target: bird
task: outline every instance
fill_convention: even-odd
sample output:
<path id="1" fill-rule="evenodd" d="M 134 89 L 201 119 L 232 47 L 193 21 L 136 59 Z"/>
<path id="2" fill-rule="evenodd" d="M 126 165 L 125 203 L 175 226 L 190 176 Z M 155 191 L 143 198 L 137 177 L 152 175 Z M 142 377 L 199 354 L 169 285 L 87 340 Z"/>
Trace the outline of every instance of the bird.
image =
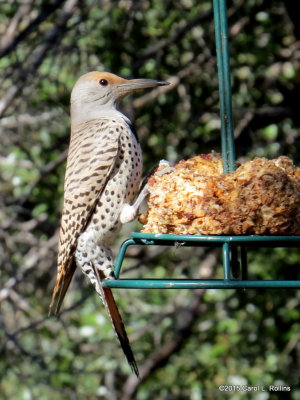
<path id="1" fill-rule="evenodd" d="M 131 121 L 119 109 L 120 100 L 138 90 L 167 85 L 169 82 L 151 79 L 126 79 L 108 72 L 91 71 L 81 76 L 74 85 L 71 94 L 71 133 L 64 184 L 64 196 L 59 237 L 57 269 L 57 277 L 49 309 L 49 315 L 57 315 L 77 267 L 87 276 L 102 300 L 108 313 L 124 354 L 134 373 L 139 376 L 138 369 L 120 313 L 110 288 L 103 286 L 102 282 L 106 279 L 114 279 L 113 259 L 110 242 L 123 223 L 129 222 L 136 217 L 143 193 L 137 196 L 142 178 L 143 161 L 142 153 L 137 134 Z"/>

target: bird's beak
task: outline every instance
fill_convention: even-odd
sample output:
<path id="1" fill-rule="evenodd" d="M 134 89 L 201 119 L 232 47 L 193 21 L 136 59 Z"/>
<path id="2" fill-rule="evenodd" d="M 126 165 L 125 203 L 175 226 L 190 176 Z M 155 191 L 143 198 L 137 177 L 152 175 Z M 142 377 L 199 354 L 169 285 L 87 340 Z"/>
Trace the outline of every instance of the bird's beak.
<path id="1" fill-rule="evenodd" d="M 125 95 L 130 93 L 136 90 L 149 88 L 153 88 L 159 86 L 163 86 L 168 85 L 171 83 L 165 81 L 161 81 L 149 79 L 133 79 L 129 80 L 125 80 L 121 83 L 115 85 L 115 87 L 118 91 L 121 95 L 121 93 Z"/>

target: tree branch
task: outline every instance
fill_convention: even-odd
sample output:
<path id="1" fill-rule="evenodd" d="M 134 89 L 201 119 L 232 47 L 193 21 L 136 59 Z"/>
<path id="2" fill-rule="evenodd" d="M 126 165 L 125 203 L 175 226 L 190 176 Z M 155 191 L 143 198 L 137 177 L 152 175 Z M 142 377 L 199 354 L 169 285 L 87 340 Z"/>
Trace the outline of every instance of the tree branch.
<path id="1" fill-rule="evenodd" d="M 44 41 L 37 49 L 32 55 L 32 59 L 29 66 L 27 70 L 21 70 L 17 79 L 15 80 L 16 84 L 11 86 L 11 87 L 3 98 L 0 102 L 0 118 L 6 110 L 10 105 L 14 99 L 24 87 L 24 82 L 28 81 L 29 78 L 32 77 L 39 67 L 44 59 L 48 51 L 52 49 L 54 43 L 62 39 L 62 34 L 66 29 L 66 25 L 68 21 L 72 15 L 72 12 L 78 1 L 79 0 L 67 0 L 62 12 L 57 22 L 56 26 L 47 33 Z"/>
<path id="2" fill-rule="evenodd" d="M 14 38 L 10 37 L 13 32 L 13 28 L 15 29 L 17 24 L 28 12 L 28 8 L 29 4 L 21 5 L 19 9 L 7 30 L 3 35 L 3 39 L 1 41 L 0 53 L 0 57 L 4 57 L 12 51 L 18 46 L 20 42 L 24 41 L 30 33 L 36 30 L 40 24 L 58 9 L 62 4 L 66 0 L 57 0 L 51 3 L 53 4 L 47 2 L 43 4 L 43 8 L 36 18 L 29 22 L 27 26 Z"/>

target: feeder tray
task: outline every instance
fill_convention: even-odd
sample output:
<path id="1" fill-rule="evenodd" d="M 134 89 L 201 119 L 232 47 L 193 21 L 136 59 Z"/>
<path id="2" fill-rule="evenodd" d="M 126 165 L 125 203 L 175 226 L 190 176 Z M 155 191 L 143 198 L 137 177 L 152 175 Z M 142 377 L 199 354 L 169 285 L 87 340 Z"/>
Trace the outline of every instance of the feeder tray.
<path id="1" fill-rule="evenodd" d="M 116 279 L 103 281 L 103 285 L 110 288 L 155 289 L 194 289 L 203 288 L 207 289 L 228 288 L 300 288 L 300 280 L 293 281 L 287 280 L 248 280 L 247 248 L 254 247 L 298 247 L 300 240 L 300 236 L 269 236 L 251 235 L 235 236 L 195 235 L 150 234 L 140 233 L 132 233 L 130 238 L 121 245 L 116 261 L 114 271 Z M 119 279 L 121 269 L 127 248 L 132 245 L 183 246 L 188 247 L 222 247 L 223 271 L 223 279 L 204 280 L 200 279 L 179 279 L 175 280 L 147 279 Z M 216 45 L 220 102 L 221 136 L 223 167 L 224 174 L 234 171 L 235 165 L 235 152 L 233 126 L 230 74 L 228 47 L 228 34 L 226 8 L 226 0 L 213 0 Z"/>

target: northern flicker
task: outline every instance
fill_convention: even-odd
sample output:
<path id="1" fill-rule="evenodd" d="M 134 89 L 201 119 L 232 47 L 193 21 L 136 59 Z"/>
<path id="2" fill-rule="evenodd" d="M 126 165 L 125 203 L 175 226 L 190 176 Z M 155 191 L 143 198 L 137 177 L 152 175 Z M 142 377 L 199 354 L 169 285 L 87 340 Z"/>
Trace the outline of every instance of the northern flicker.
<path id="1" fill-rule="evenodd" d="M 127 80 L 110 73 L 90 72 L 79 78 L 71 92 L 71 137 L 68 155 L 64 191 L 64 199 L 58 253 L 58 267 L 57 278 L 50 306 L 50 314 L 57 314 L 77 266 L 89 279 L 100 296 L 108 312 L 124 353 L 133 371 L 138 375 L 138 370 L 123 323 L 111 290 L 102 285 L 102 280 L 114 278 L 112 253 L 109 247 L 110 240 L 124 222 L 134 219 L 137 213 L 138 203 L 131 205 L 139 188 L 142 172 L 142 153 L 136 133 L 129 119 L 117 109 L 119 100 L 138 89 L 151 88 L 168 84 L 167 82 L 148 79 L 137 79 Z"/>

